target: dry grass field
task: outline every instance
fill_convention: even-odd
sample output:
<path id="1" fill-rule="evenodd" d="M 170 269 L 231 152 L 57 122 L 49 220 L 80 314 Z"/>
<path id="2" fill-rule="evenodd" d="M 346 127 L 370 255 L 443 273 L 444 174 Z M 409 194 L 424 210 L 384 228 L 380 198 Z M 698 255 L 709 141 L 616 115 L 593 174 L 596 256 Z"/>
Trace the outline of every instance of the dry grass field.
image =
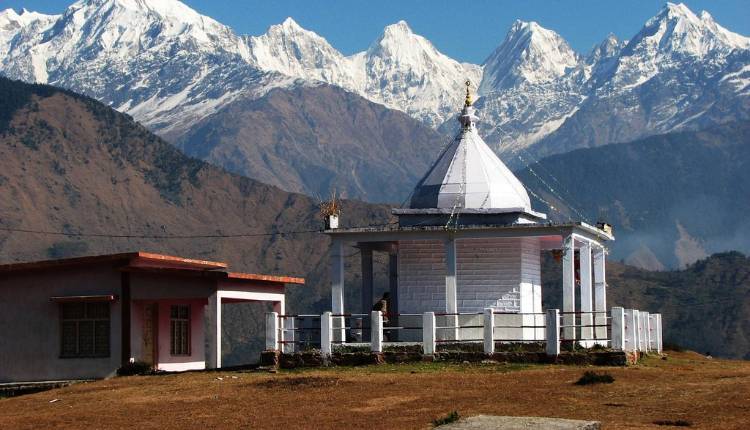
<path id="1" fill-rule="evenodd" d="M 680 421 L 692 428 L 750 429 L 750 362 L 707 359 L 695 353 L 669 353 L 668 359 L 650 358 L 638 365 L 626 368 L 595 368 L 610 373 L 615 379 L 615 383 L 580 386 L 573 384 L 588 368 L 565 366 L 473 365 L 411 364 L 269 373 L 203 372 L 157 376 L 116 378 L 13 398 L 0 399 L 0 429 L 39 428 L 154 428 L 165 429 L 212 428 L 357 429 L 430 428 L 433 420 L 456 409 L 462 417 L 480 414 L 545 416 L 603 421 L 604 428 L 678 428 L 670 425 Z"/>

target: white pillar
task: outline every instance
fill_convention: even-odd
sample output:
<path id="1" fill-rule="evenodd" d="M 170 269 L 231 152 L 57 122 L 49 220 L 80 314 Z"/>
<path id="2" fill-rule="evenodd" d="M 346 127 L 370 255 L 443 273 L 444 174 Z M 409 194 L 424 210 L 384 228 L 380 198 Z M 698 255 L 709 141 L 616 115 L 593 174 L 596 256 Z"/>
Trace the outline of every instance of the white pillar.
<path id="1" fill-rule="evenodd" d="M 294 353 L 295 351 L 295 334 L 298 333 L 294 330 L 295 328 L 295 317 L 290 317 L 288 316 L 283 319 L 283 328 L 286 329 L 281 331 L 280 340 L 283 341 L 281 349 L 283 353 Z"/>
<path id="2" fill-rule="evenodd" d="M 607 305 L 606 280 L 606 252 L 604 246 L 597 246 L 594 251 L 593 259 L 594 271 L 594 309 L 597 313 L 595 315 L 595 324 L 600 327 L 595 327 L 595 335 L 597 339 L 607 339 L 606 315 Z"/>
<path id="3" fill-rule="evenodd" d="M 563 270 L 563 312 L 567 313 L 563 319 L 563 325 L 568 326 L 563 329 L 563 336 L 565 340 L 576 339 L 574 323 L 575 324 L 575 288 L 575 256 L 574 241 L 572 236 L 568 236 L 564 238 L 563 247 L 563 256 L 562 260 Z"/>
<path id="4" fill-rule="evenodd" d="M 331 282 L 332 304 L 332 313 L 340 315 L 344 313 L 344 265 L 343 241 L 334 240 L 331 245 Z M 345 321 L 344 317 L 335 317 L 333 322 L 335 328 L 333 340 L 341 341 L 345 341 Z"/>
<path id="5" fill-rule="evenodd" d="M 276 312 L 267 312 L 266 315 L 266 341 L 265 350 L 279 350 L 279 340 L 278 313 Z"/>
<path id="6" fill-rule="evenodd" d="M 637 323 L 636 310 L 632 309 L 625 309 L 624 313 L 625 315 L 625 351 L 632 352 L 637 351 Z"/>
<path id="7" fill-rule="evenodd" d="M 611 311 L 611 348 L 615 350 L 626 350 L 625 338 L 626 340 L 625 328 L 626 324 L 625 319 L 625 310 L 621 307 L 613 307 Z"/>
<path id="8" fill-rule="evenodd" d="M 585 243 L 580 250 L 580 273 L 581 307 L 581 339 L 588 340 L 593 339 L 593 308 L 592 272 L 591 255 L 592 251 L 590 243 Z"/>
<path id="9" fill-rule="evenodd" d="M 546 312 L 546 354 L 552 356 L 556 356 L 560 354 L 560 318 L 558 309 L 548 309 Z"/>
<path id="10" fill-rule="evenodd" d="M 330 355 L 332 351 L 333 329 L 331 312 L 324 312 L 321 316 L 321 328 L 320 332 L 321 334 L 321 351 L 322 355 L 326 356 Z"/>
<path id="11" fill-rule="evenodd" d="M 383 334 L 383 316 L 381 311 L 371 311 L 371 351 L 376 353 L 382 352 Z"/>
<path id="12" fill-rule="evenodd" d="M 493 354 L 495 346 L 494 335 L 494 313 L 493 309 L 489 308 L 485 308 L 484 311 L 483 334 L 484 344 L 484 354 Z"/>
<path id="13" fill-rule="evenodd" d="M 425 312 L 423 315 L 423 355 L 432 355 L 435 353 L 436 343 L 436 331 L 435 316 L 434 312 Z"/>
<path id="14" fill-rule="evenodd" d="M 657 326 L 657 351 L 660 355 L 661 354 L 663 350 L 663 334 L 662 319 L 662 315 L 660 314 L 656 314 Z"/>
<path id="15" fill-rule="evenodd" d="M 633 310 L 635 323 L 635 351 L 642 351 L 643 345 L 642 338 L 643 340 L 643 334 L 642 319 L 639 310 Z"/>
<path id="16" fill-rule="evenodd" d="M 457 297 L 456 255 L 456 244 L 454 238 L 451 237 L 444 242 L 445 250 L 446 272 L 445 278 L 446 306 L 446 313 L 454 314 L 458 312 Z M 446 326 L 457 327 L 452 330 L 445 330 L 446 334 L 446 339 L 459 340 L 458 315 L 448 315 L 446 318 Z"/>
<path id="17" fill-rule="evenodd" d="M 208 352 L 208 360 L 207 367 L 211 369 L 216 369 L 221 368 L 221 297 L 218 291 L 211 294 L 208 298 L 207 314 L 208 322 L 207 336 Z"/>
<path id="18" fill-rule="evenodd" d="M 649 350 L 654 351 L 658 351 L 658 338 L 656 333 L 657 327 L 657 314 L 649 314 Z"/>

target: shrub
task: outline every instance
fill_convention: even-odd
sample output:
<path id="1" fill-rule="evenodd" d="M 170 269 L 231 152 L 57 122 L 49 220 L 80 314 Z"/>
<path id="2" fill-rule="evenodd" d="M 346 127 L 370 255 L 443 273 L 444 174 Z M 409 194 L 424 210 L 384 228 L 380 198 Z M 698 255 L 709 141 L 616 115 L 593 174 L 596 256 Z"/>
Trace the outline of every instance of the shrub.
<path id="1" fill-rule="evenodd" d="M 137 361 L 135 362 L 129 363 L 121 367 L 117 371 L 117 375 L 120 376 L 147 375 L 154 374 L 153 365 L 143 362 Z"/>
<path id="2" fill-rule="evenodd" d="M 671 426 L 684 427 L 688 427 L 692 426 L 692 422 L 685 420 L 657 420 L 653 422 L 653 423 L 660 426 Z"/>
<path id="3" fill-rule="evenodd" d="M 575 385 L 586 385 L 602 383 L 613 383 L 614 379 L 611 375 L 605 372 L 601 373 L 597 373 L 592 371 L 586 371 L 576 383 L 575 381 Z"/>
<path id="4" fill-rule="evenodd" d="M 458 421 L 460 417 L 459 413 L 456 411 L 452 411 L 452 412 L 445 416 L 444 417 L 433 420 L 433 425 L 436 427 L 446 424 L 452 423 Z"/>

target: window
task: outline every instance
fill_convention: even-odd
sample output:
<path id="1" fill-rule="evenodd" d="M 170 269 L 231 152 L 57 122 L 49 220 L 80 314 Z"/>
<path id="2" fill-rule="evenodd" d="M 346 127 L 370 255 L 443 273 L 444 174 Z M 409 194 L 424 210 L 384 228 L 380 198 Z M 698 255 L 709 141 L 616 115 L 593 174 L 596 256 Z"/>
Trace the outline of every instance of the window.
<path id="1" fill-rule="evenodd" d="M 171 355 L 190 355 L 190 305 L 172 305 L 170 319 L 170 351 Z"/>
<path id="2" fill-rule="evenodd" d="M 61 304 L 61 358 L 110 357 L 110 302 L 72 302 Z"/>

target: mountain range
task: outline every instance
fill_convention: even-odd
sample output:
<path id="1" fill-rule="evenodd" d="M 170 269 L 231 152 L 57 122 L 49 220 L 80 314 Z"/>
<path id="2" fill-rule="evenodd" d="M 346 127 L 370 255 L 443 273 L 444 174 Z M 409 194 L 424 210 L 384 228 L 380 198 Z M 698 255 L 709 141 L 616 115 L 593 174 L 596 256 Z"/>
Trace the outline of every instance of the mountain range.
<path id="1" fill-rule="evenodd" d="M 750 39 L 721 27 L 706 11 L 696 15 L 684 5 L 669 3 L 626 42 L 611 35 L 587 54 L 576 53 L 560 35 L 533 22 L 516 21 L 495 51 L 480 65 L 461 63 L 439 52 L 426 38 L 416 35 L 404 21 L 387 26 L 366 50 L 346 57 L 320 36 L 302 28 L 290 18 L 259 36 L 240 35 L 212 19 L 201 15 L 176 0 L 80 0 L 58 16 L 8 10 L 0 13 L 0 72 L 11 78 L 57 85 L 87 94 L 133 117 L 172 142 L 185 135 L 197 123 L 239 98 L 258 98 L 279 87 L 334 85 L 391 109 L 400 110 L 427 125 L 447 133 L 455 127 L 454 117 L 463 99 L 463 82 L 470 79 L 478 89 L 478 122 L 487 141 L 513 165 L 523 165 L 518 156 L 529 158 L 686 129 L 697 129 L 734 120 L 750 119 Z"/>

